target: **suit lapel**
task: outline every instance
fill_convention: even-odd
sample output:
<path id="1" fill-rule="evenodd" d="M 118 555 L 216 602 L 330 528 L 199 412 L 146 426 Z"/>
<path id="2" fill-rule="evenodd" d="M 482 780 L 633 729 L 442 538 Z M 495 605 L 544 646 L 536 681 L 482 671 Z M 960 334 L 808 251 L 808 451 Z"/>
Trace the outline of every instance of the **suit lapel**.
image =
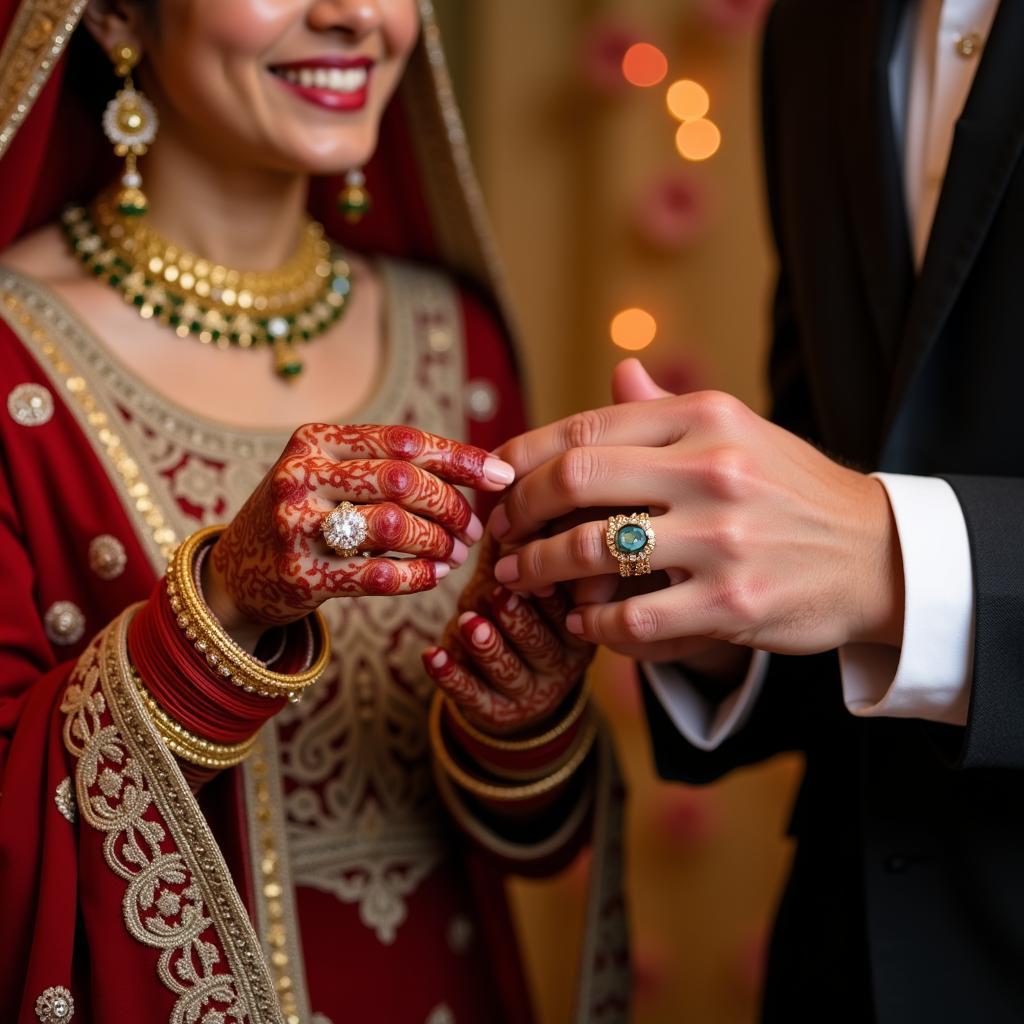
<path id="1" fill-rule="evenodd" d="M 903 8 L 901 0 L 857 0 L 844 5 L 845 24 L 837 35 L 838 90 L 840 101 L 840 142 L 844 187 L 859 252 L 864 286 L 875 324 L 881 352 L 890 365 L 906 323 L 907 308 L 913 284 L 913 268 L 899 153 L 896 144 L 889 86 L 889 65 Z"/>
<path id="2" fill-rule="evenodd" d="M 909 386 L 936 341 L 978 255 L 1024 145 L 1024 1 L 1002 0 L 962 115 L 957 124 L 951 153 L 918 285 L 915 290 L 895 368 L 885 428 L 890 430 Z"/>

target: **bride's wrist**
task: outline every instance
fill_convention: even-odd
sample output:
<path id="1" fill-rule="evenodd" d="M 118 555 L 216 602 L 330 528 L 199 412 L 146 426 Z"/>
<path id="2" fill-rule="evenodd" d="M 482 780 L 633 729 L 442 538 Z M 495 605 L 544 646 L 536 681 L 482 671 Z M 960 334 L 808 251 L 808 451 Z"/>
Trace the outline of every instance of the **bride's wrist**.
<path id="1" fill-rule="evenodd" d="M 208 556 L 209 548 L 199 567 L 199 587 L 202 598 L 225 632 L 241 647 L 249 654 L 254 654 L 261 638 L 268 628 L 266 624 L 256 622 L 245 615 L 234 601 L 221 574 L 214 565 L 213 559 Z"/>

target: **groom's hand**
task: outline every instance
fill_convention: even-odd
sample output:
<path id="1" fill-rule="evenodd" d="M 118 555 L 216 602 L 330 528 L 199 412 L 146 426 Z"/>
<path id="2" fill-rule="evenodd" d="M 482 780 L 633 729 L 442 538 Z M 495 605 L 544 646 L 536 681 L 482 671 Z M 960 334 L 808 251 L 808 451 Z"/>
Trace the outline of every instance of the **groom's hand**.
<path id="1" fill-rule="evenodd" d="M 546 539 L 527 540 L 550 522 L 581 508 L 650 509 L 657 538 L 651 567 L 669 572 L 671 586 L 616 601 L 594 601 L 597 584 L 582 586 L 583 603 L 568 616 L 568 627 L 592 642 L 620 646 L 709 637 L 783 653 L 813 653 L 856 641 L 900 644 L 902 627 L 902 566 L 895 528 L 884 489 L 877 480 L 839 465 L 802 440 L 759 417 L 737 399 L 715 391 L 670 397 L 650 382 L 644 399 L 582 413 L 509 441 L 498 453 L 516 468 L 517 480 L 491 518 L 491 530 L 504 544 L 527 543 L 496 565 L 496 578 L 512 589 L 538 591 L 558 582 L 597 579 L 618 570 L 604 542 L 605 522 L 597 519 Z M 617 370 L 617 384 L 632 376 L 636 392 L 638 365 L 630 362 Z"/>

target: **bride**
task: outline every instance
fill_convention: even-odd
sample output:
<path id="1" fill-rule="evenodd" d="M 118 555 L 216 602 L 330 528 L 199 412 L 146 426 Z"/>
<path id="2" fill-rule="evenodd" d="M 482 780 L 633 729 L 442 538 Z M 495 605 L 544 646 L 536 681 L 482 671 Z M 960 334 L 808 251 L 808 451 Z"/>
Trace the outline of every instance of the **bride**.
<path id="1" fill-rule="evenodd" d="M 429 4 L 397 0 L 0 0 L 0 246 L 0 385 L 6 398 L 0 484 L 0 1017 L 6 1021 L 337 1022 L 523 1022 L 533 1019 L 503 889 L 505 874 L 553 872 L 590 841 L 594 864 L 575 1020 L 625 1020 L 625 958 L 618 876 L 619 785 L 583 677 L 591 649 L 565 633 L 559 595 L 531 601 L 495 587 L 489 549 L 470 567 L 490 498 L 512 482 L 511 467 L 488 453 L 524 426 L 514 360 L 475 187 Z"/>

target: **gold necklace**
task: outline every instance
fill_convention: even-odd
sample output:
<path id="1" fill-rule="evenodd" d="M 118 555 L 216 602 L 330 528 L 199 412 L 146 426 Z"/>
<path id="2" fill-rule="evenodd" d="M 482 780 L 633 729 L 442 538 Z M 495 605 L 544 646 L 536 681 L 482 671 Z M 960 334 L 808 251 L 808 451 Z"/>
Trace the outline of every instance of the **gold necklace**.
<path id="1" fill-rule="evenodd" d="M 339 319 L 349 303 L 352 290 L 351 269 L 341 250 L 325 239 L 322 225 L 308 218 L 298 250 L 287 263 L 273 271 L 241 271 L 219 265 L 170 243 L 141 218 L 121 214 L 112 193 L 101 194 L 90 207 L 70 206 L 62 216 L 65 233 L 75 254 L 92 273 L 115 288 L 146 319 L 154 319 L 173 328 L 179 337 L 196 336 L 202 343 L 245 348 L 273 347 L 277 374 L 292 380 L 304 369 L 295 345 L 318 338 Z"/>

